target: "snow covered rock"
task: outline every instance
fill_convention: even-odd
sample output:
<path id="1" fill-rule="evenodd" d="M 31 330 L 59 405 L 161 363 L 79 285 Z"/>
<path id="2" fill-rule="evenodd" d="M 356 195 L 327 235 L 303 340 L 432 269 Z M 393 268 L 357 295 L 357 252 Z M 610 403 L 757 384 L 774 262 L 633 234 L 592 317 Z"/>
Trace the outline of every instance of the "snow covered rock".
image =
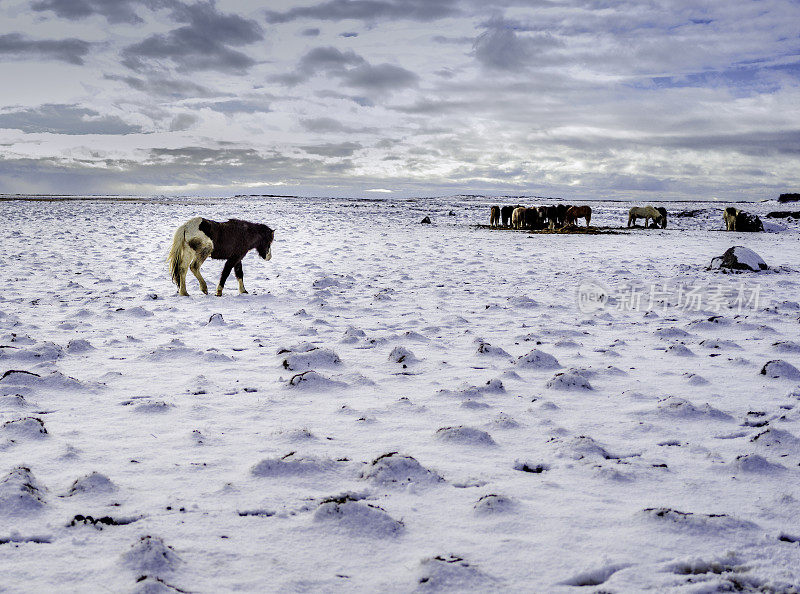
<path id="1" fill-rule="evenodd" d="M 750 249 L 740 246 L 735 246 L 730 248 L 721 256 L 713 258 L 710 265 L 710 269 L 715 270 L 721 269 L 758 271 L 770 269 L 760 256 Z"/>
<path id="2" fill-rule="evenodd" d="M 46 438 L 48 433 L 41 419 L 34 417 L 24 417 L 26 418 L 17 419 L 5 422 L 0 428 L 0 435 L 7 437 L 13 441 L 34 439 L 35 440 Z"/>
<path id="3" fill-rule="evenodd" d="M 475 428 L 462 426 L 444 427 L 437 430 L 435 436 L 438 440 L 448 442 L 468 445 L 489 446 L 494 446 L 496 443 L 489 433 Z"/>
<path id="4" fill-rule="evenodd" d="M 315 348 L 305 352 L 299 353 L 292 353 L 286 356 L 282 363 L 284 369 L 291 371 L 303 371 L 318 368 L 330 368 L 335 367 L 341 364 L 341 360 L 335 352 L 329 349 Z"/>
<path id="5" fill-rule="evenodd" d="M 518 358 L 515 364 L 519 367 L 527 369 L 553 369 L 560 368 L 561 366 L 557 359 L 551 355 L 538 349 L 533 349 L 528 353 Z"/>
<path id="6" fill-rule="evenodd" d="M 657 408 L 660 413 L 671 417 L 689 420 L 710 420 L 729 421 L 734 419 L 730 415 L 711 406 L 707 403 L 698 407 L 689 401 L 673 395 L 659 401 Z"/>
<path id="7" fill-rule="evenodd" d="M 450 554 L 445 556 L 440 555 L 423 560 L 420 564 L 417 591 L 427 591 L 436 592 L 447 591 L 460 592 L 488 590 L 497 589 L 499 584 L 495 578 L 487 574 L 457 555 Z"/>
<path id="8" fill-rule="evenodd" d="M 508 497 L 496 494 L 490 494 L 480 497 L 473 507 L 477 515 L 490 515 L 510 512 L 515 506 L 514 501 Z"/>
<path id="9" fill-rule="evenodd" d="M 768 461 L 763 457 L 757 454 L 748 454 L 738 456 L 732 464 L 732 468 L 736 471 L 750 473 L 769 473 L 786 470 L 784 466 L 772 463 Z"/>
<path id="10" fill-rule="evenodd" d="M 494 346 L 487 342 L 480 341 L 477 351 L 477 353 L 482 355 L 506 358 L 511 358 L 510 354 L 501 347 Z"/>
<path id="11" fill-rule="evenodd" d="M 404 527 L 403 522 L 393 519 L 383 508 L 346 498 L 341 499 L 324 501 L 318 508 L 314 514 L 314 521 L 320 523 L 329 523 L 360 535 L 380 537 L 393 537 L 401 533 Z"/>
<path id="12" fill-rule="evenodd" d="M 371 462 L 361 475 L 362 479 L 369 480 L 379 485 L 406 485 L 410 484 L 423 485 L 440 483 L 445 480 L 436 473 L 424 467 L 414 457 L 401 455 L 396 452 L 392 452 L 380 456 Z"/>
<path id="13" fill-rule="evenodd" d="M 761 374 L 774 379 L 780 378 L 781 379 L 800 380 L 800 371 L 794 366 L 783 360 L 771 360 L 764 365 L 760 371 Z"/>
<path id="14" fill-rule="evenodd" d="M 294 388 L 312 391 L 326 391 L 334 389 L 346 387 L 345 383 L 328 378 L 320 374 L 313 370 L 309 370 L 294 375 L 289 379 L 288 386 Z"/>
<path id="15" fill-rule="evenodd" d="M 402 346 L 396 346 L 390 353 L 388 358 L 392 362 L 405 365 L 419 362 L 419 361 L 412 351 Z"/>
<path id="16" fill-rule="evenodd" d="M 565 372 L 561 372 L 556 374 L 547 382 L 546 387 L 551 389 L 562 390 L 588 391 L 593 389 L 587 378 L 579 370 L 571 369 Z"/>
<path id="17" fill-rule="evenodd" d="M 173 571 L 182 561 L 173 548 L 165 544 L 161 538 L 148 535 L 142 537 L 126 552 L 122 556 L 123 564 L 140 574 L 162 575 Z"/>
<path id="18" fill-rule="evenodd" d="M 106 476 L 98 472 L 93 472 L 76 480 L 75 480 L 68 492 L 68 496 L 80 494 L 109 493 L 115 492 L 117 489 L 116 485 Z"/>
<path id="19" fill-rule="evenodd" d="M 40 511 L 46 504 L 44 496 L 46 489 L 37 482 L 30 469 L 22 466 L 18 466 L 10 471 L 0 482 L 0 516 L 10 517 L 27 515 Z"/>

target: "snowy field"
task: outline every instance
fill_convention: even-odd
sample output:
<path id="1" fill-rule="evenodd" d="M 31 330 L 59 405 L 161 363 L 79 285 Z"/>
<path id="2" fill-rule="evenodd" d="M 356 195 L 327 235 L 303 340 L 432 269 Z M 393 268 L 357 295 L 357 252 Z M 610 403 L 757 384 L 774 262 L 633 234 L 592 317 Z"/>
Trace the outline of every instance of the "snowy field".
<path id="1" fill-rule="evenodd" d="M 541 235 L 474 228 L 487 221 L 489 200 L 378 201 L 241 198 L 224 200 L 177 199 L 148 202 L 4 202 L 0 220 L 0 517 L 0 592 L 325 592 L 498 591 L 525 592 L 799 592 L 800 583 L 800 234 L 796 222 L 777 233 L 724 233 L 720 204 L 670 205 L 669 228 L 604 235 Z M 233 217 L 266 223 L 277 230 L 270 263 L 249 254 L 243 264 L 248 295 L 239 295 L 232 276 L 222 298 L 202 295 L 190 274 L 187 298 L 178 297 L 164 262 L 175 227 L 197 215 L 221 221 Z M 774 270 L 730 276 L 707 270 L 710 260 L 735 244 L 753 248 Z M 595 225 L 624 225 L 629 204 L 593 204 Z M 601 286 L 611 298 L 599 310 L 577 302 L 579 286 Z M 209 260 L 201 271 L 213 288 L 223 263 Z M 788 207 L 774 204 L 739 205 L 760 215 Z M 694 208 L 695 217 L 673 216 Z"/>

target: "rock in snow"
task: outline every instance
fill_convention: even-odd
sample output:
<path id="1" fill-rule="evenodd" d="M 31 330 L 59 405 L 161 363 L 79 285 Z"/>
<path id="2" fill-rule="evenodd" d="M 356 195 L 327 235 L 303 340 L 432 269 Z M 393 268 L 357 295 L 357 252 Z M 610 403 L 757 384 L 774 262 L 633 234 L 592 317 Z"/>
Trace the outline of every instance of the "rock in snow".
<path id="1" fill-rule="evenodd" d="M 747 248 L 740 246 L 735 246 L 730 248 L 721 256 L 713 258 L 711 262 L 710 269 L 715 270 L 723 269 L 732 270 L 757 271 L 770 269 L 763 259 L 755 252 Z"/>

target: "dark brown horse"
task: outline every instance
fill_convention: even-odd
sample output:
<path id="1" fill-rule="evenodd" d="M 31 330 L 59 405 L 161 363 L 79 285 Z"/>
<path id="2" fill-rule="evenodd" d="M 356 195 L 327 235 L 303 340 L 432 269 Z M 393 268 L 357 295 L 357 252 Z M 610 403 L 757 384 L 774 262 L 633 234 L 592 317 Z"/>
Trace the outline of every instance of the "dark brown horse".
<path id="1" fill-rule="evenodd" d="M 226 222 L 218 222 L 207 219 L 196 217 L 179 227 L 175 233 L 171 250 L 167 259 L 173 281 L 178 285 L 180 295 L 188 295 L 186 288 L 186 274 L 189 268 L 198 280 L 203 293 L 208 294 L 207 286 L 200 272 L 200 267 L 207 258 L 226 260 L 216 291 L 216 296 L 221 296 L 224 285 L 231 271 L 235 271 L 240 293 L 247 293 L 243 283 L 242 259 L 251 249 L 255 249 L 260 257 L 266 260 L 271 260 L 271 245 L 274 238 L 274 231 L 266 225 L 235 219 L 231 219 Z"/>
<path id="2" fill-rule="evenodd" d="M 502 224 L 503 227 L 508 227 L 511 222 L 511 217 L 515 206 L 506 205 L 501 208 L 501 212 Z"/>

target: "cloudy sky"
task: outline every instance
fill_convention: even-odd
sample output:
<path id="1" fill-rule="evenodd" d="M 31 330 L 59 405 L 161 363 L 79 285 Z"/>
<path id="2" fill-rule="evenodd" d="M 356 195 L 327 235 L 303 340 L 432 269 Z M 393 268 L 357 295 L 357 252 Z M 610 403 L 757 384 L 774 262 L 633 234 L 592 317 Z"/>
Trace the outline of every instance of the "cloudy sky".
<path id="1" fill-rule="evenodd" d="M 671 199 L 761 199 L 800 189 L 800 2 L 795 0 L 431 0 L 0 0 L 0 193 L 93 193 L 230 195 L 240 193 L 376 196 L 412 196 L 481 193 L 600 198 Z"/>

